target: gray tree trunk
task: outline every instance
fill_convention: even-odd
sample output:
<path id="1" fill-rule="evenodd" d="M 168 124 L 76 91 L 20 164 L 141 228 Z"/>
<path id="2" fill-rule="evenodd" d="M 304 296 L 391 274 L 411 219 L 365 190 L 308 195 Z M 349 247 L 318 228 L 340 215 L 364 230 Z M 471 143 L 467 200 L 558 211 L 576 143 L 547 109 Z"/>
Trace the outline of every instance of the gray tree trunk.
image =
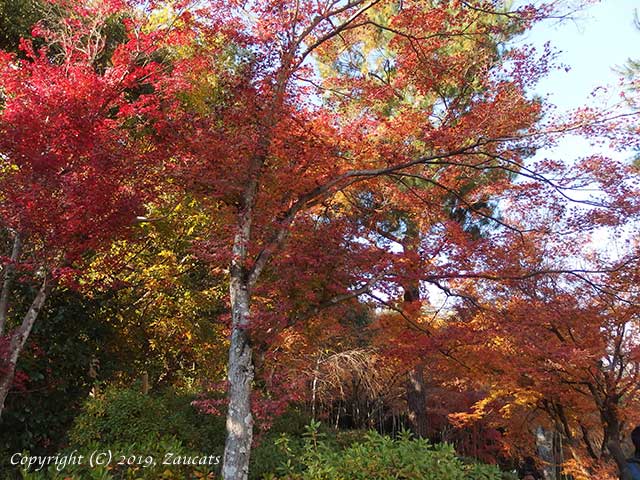
<path id="1" fill-rule="evenodd" d="M 8 306 L 13 276 L 15 268 L 14 263 L 17 262 L 20 256 L 22 245 L 20 235 L 16 232 L 14 235 L 14 240 L 10 260 L 11 258 L 11 263 L 6 266 L 4 273 L 4 277 L 0 294 L 0 337 L 4 334 L 8 311 Z"/>
<path id="2" fill-rule="evenodd" d="M 426 387 L 424 377 L 424 364 L 419 364 L 409 372 L 406 387 L 406 397 L 408 409 L 408 416 L 410 428 L 412 432 L 416 437 L 425 438 L 428 432 L 427 402 Z"/>
<path id="3" fill-rule="evenodd" d="M 49 288 L 46 276 L 39 290 L 29 309 L 25 315 L 21 324 L 11 336 L 9 354 L 2 367 L 3 372 L 0 376 L 0 417 L 4 409 L 5 401 L 13 382 L 16 366 L 20 355 L 35 323 L 40 311 L 46 300 Z"/>
<path id="4" fill-rule="evenodd" d="M 556 451 L 554 443 L 555 431 L 548 430 L 541 426 L 537 426 L 535 434 L 536 442 L 536 448 L 538 456 L 543 462 L 543 474 L 545 480 L 557 480 L 556 471 L 557 459 L 555 455 Z"/>
<path id="5" fill-rule="evenodd" d="M 617 413 L 617 406 L 605 404 L 605 408 L 602 413 L 602 415 L 605 425 L 608 440 L 607 443 L 607 447 L 618 467 L 620 480 L 631 480 L 631 475 L 627 468 L 626 458 L 622 449 L 621 438 L 622 434 L 620 424 Z"/>
<path id="6" fill-rule="evenodd" d="M 252 359 L 252 350 L 247 329 L 250 321 L 250 288 L 248 279 L 240 262 L 236 255 L 231 268 L 230 293 L 232 313 L 232 327 L 228 365 L 228 376 L 229 386 L 228 397 L 229 401 L 226 424 L 227 434 L 223 462 L 222 475 L 225 480 L 246 480 L 248 476 L 250 453 L 252 440 L 253 422 L 251 410 L 251 392 L 254 375 Z M 245 248 L 236 244 L 234 250 L 241 258 Z M 242 241 L 246 236 L 239 235 L 235 242 Z"/>
<path id="7" fill-rule="evenodd" d="M 410 430 L 417 438 L 426 438 L 428 430 L 427 395 L 424 373 L 425 365 L 421 360 L 408 374 L 406 381 L 406 399 L 408 410 L 408 417 Z M 419 281 L 414 280 L 408 284 L 403 285 L 404 294 L 403 305 L 407 306 L 420 301 L 420 286 Z M 418 234 L 414 233 L 403 245 L 404 251 L 415 251 L 417 248 Z"/>
<path id="8" fill-rule="evenodd" d="M 224 455 L 223 476 L 224 480 L 246 480 L 248 476 L 250 453 L 252 438 L 253 422 L 250 399 L 252 382 L 254 377 L 252 361 L 252 352 L 247 333 L 244 329 L 235 326 L 232 331 L 228 368 L 229 390 L 228 396 L 229 401 L 226 425 L 227 433 Z"/>

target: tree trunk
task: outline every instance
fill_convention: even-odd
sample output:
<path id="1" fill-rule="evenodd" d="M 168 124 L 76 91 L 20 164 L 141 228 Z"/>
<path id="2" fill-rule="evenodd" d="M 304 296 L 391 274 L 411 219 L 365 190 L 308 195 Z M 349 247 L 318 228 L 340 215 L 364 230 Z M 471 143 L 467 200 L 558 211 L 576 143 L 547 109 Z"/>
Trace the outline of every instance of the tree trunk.
<path id="1" fill-rule="evenodd" d="M 543 474 L 545 480 L 557 480 L 556 471 L 557 460 L 554 437 L 555 439 L 555 432 L 547 430 L 542 426 L 538 426 L 535 432 L 537 456 L 543 461 Z"/>
<path id="2" fill-rule="evenodd" d="M 0 335 L 1 337 L 4 333 L 8 311 L 8 305 L 15 266 L 14 263 L 17 262 L 20 256 L 22 245 L 20 235 L 16 232 L 14 235 L 14 240 L 10 260 L 11 258 L 11 263 L 8 264 L 5 269 L 3 282 L 0 294 Z"/>
<path id="3" fill-rule="evenodd" d="M 232 330 L 229 354 L 228 373 L 229 388 L 228 397 L 229 401 L 226 425 L 227 431 L 222 472 L 224 480 L 246 480 L 248 476 L 249 462 L 252 439 L 253 422 L 250 397 L 254 374 L 252 360 L 252 350 L 247 329 L 250 317 L 250 295 L 247 281 L 238 269 L 232 268 L 232 275 L 230 289 L 232 312 Z"/>
<path id="4" fill-rule="evenodd" d="M 46 276 L 37 294 L 25 316 L 19 328 L 12 334 L 10 342 L 9 354 L 4 363 L 0 377 L 0 418 L 4 409 L 5 401 L 12 385 L 18 360 L 40 311 L 47 297 L 49 288 Z"/>
<path id="5" fill-rule="evenodd" d="M 607 448 L 617 465 L 619 470 L 619 476 L 620 480 L 631 480 L 630 472 L 628 472 L 626 459 L 621 444 L 621 430 L 617 412 L 617 407 L 610 402 L 606 402 L 602 411 L 602 415 L 605 425 L 607 439 Z"/>
<path id="6" fill-rule="evenodd" d="M 427 400 L 426 388 L 424 376 L 424 363 L 420 362 L 409 372 L 406 382 L 406 399 L 408 410 L 408 417 L 410 430 L 417 438 L 426 438 L 428 431 Z M 419 281 L 414 280 L 403 286 L 404 293 L 403 306 L 408 310 L 416 311 L 416 304 L 419 310 L 420 300 L 420 286 Z M 405 243 L 403 247 L 405 251 L 415 251 L 417 248 L 415 237 L 410 237 L 411 242 Z"/>
<path id="7" fill-rule="evenodd" d="M 406 398 L 409 412 L 408 416 L 411 431 L 417 437 L 423 438 L 427 436 L 428 430 L 428 422 L 426 406 L 427 399 L 425 382 L 424 377 L 424 366 L 421 363 L 409 372 L 406 387 Z"/>
<path id="8" fill-rule="evenodd" d="M 315 422 L 316 418 L 316 412 L 317 390 L 317 384 L 319 373 L 319 367 L 321 359 L 321 354 L 316 359 L 313 379 L 312 384 L 312 401 L 311 399 L 312 407 L 312 418 Z"/>

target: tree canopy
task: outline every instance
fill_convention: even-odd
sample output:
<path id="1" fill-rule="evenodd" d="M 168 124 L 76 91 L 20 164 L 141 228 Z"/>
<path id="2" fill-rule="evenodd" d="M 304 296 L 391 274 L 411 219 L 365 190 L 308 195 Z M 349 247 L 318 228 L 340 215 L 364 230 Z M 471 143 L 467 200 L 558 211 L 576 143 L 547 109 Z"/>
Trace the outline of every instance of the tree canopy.
<path id="1" fill-rule="evenodd" d="M 502 463 L 531 451 L 536 428 L 557 431 L 571 452 L 559 463 L 575 478 L 605 478 L 625 471 L 624 436 L 637 419 L 638 357 L 637 243 L 632 233 L 639 210 L 637 169 L 598 155 L 554 161 L 535 154 L 567 135 L 579 135 L 623 149 L 639 146 L 637 114 L 586 107 L 561 118 L 532 87 L 554 67 L 553 52 L 511 42 L 538 22 L 562 15 L 563 2 L 513 7 L 500 1 L 280 0 L 190 2 L 49 0 L 36 3 L 9 2 L 0 12 L 0 222 L 2 246 L 0 409 L 23 376 L 22 358 L 35 362 L 27 341 L 40 321 L 51 321 L 66 300 L 81 303 L 78 315 L 107 329 L 108 346 L 90 356 L 83 393 L 102 376 L 106 382 L 129 382 L 142 374 L 144 389 L 181 388 L 204 395 L 193 403 L 212 415 L 226 415 L 226 440 L 220 471 L 226 480 L 248 479 L 255 416 L 260 437 L 290 405 L 306 405 L 312 416 L 383 430 L 385 420 L 405 416 L 414 434 L 452 441 L 466 454 Z M 592 246 L 598 231 L 628 238 L 617 256 Z M 631 105 L 638 89 L 627 90 Z"/>

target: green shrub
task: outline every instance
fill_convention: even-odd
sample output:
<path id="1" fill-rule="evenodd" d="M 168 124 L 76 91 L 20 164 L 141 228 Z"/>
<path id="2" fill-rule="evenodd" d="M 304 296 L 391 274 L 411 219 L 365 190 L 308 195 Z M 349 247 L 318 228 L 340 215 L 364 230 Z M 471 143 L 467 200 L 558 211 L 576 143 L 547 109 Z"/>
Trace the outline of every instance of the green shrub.
<path id="1" fill-rule="evenodd" d="M 103 394 L 89 399 L 85 402 L 82 411 L 75 421 L 69 435 L 72 445 L 83 446 L 97 442 L 104 443 L 131 443 L 139 441 L 157 439 L 161 436 L 162 420 L 167 417 L 168 411 L 159 399 L 146 395 L 141 394 L 131 389 L 122 389 L 108 388 Z"/>
<path id="2" fill-rule="evenodd" d="M 295 451 L 297 455 L 302 452 L 307 431 L 312 420 L 309 414 L 296 408 L 291 408 L 275 419 L 269 431 L 265 433 L 259 432 L 255 439 L 251 454 L 249 473 L 249 480 L 260 480 L 273 477 L 274 473 L 280 470 L 282 465 L 286 464 L 291 452 L 287 453 L 281 446 L 281 439 L 284 435 L 288 440 L 290 450 Z M 317 433 L 323 437 L 326 443 L 334 449 L 341 449 L 351 445 L 363 439 L 367 432 L 363 430 L 337 430 L 322 423 L 314 423 Z"/>
<path id="3" fill-rule="evenodd" d="M 222 456 L 226 434 L 224 417 L 200 413 L 191 404 L 195 396 L 168 391 L 160 395 L 143 395 L 138 389 L 109 387 L 101 394 L 86 401 L 79 416 L 75 420 L 69 436 L 71 441 L 69 450 L 89 451 L 91 445 L 98 445 L 102 450 L 112 445 L 112 450 L 121 452 L 136 451 L 143 453 L 151 452 L 155 457 L 158 453 L 154 446 L 160 442 L 174 442 L 171 446 L 175 451 L 179 448 L 195 455 L 209 454 Z M 285 434 L 298 439 L 301 447 L 303 434 L 310 419 L 304 412 L 292 408 L 283 415 L 275 419 L 269 432 L 258 432 L 251 456 L 250 480 L 259 480 L 272 472 L 287 459 L 285 454 L 275 443 L 280 435 Z M 158 469 L 143 468 L 136 478 L 158 478 Z M 112 473 L 104 479 L 121 478 L 112 476 L 118 472 Z M 129 468 L 131 474 L 139 469 Z"/>
<path id="4" fill-rule="evenodd" d="M 220 469 L 225 437 L 224 418 L 199 413 L 191 404 L 195 396 L 168 391 L 160 395 L 144 395 L 137 389 L 108 387 L 104 392 L 86 401 L 69 434 L 70 444 L 61 455 L 74 451 L 88 459 L 93 452 L 110 452 L 113 458 L 108 467 L 90 466 L 86 460 L 82 465 L 69 465 L 59 473 L 53 465 L 44 472 L 23 472 L 23 478 L 35 480 L 60 478 L 102 480 L 139 479 L 177 479 L 208 478 Z M 214 457 L 204 465 L 175 465 L 171 463 L 178 457 L 200 458 Z M 173 454 L 168 464 L 163 464 L 168 453 Z"/>
<path id="5" fill-rule="evenodd" d="M 134 389 L 119 389 L 110 387 L 102 394 L 86 401 L 70 432 L 71 447 L 80 448 L 92 443 L 117 444 L 151 443 L 156 440 L 171 438 L 177 438 L 186 448 L 208 452 L 213 448 L 221 452 L 225 438 L 225 425 L 224 418 L 199 413 L 191 404 L 196 397 L 169 391 L 161 395 L 145 395 Z"/>
<path id="6" fill-rule="evenodd" d="M 197 397 L 169 391 L 161 395 L 144 395 L 137 389 L 132 388 L 126 389 L 109 387 L 100 395 L 86 401 L 70 432 L 70 450 L 87 451 L 89 445 L 111 446 L 118 451 L 136 450 L 143 453 L 157 451 L 145 445 L 151 446 L 163 441 L 176 441 L 181 448 L 197 454 L 209 453 L 222 456 L 226 434 L 224 418 L 200 413 L 190 404 Z M 297 439 L 302 448 L 302 436 L 310 419 L 304 412 L 292 408 L 283 415 L 275 419 L 268 432 L 258 432 L 251 455 L 250 480 L 262 479 L 286 461 L 286 455 L 275 443 L 282 433 Z M 138 478 L 156 478 L 157 470 L 144 468 Z M 109 480 L 114 477 L 103 477 Z"/>
<path id="7" fill-rule="evenodd" d="M 370 431 L 361 439 L 344 448 L 337 447 L 336 439 L 327 439 L 325 434 L 318 431 L 319 424 L 313 422 L 307 430 L 301 448 L 287 436 L 283 436 L 278 442 L 278 446 L 287 454 L 287 459 L 275 473 L 279 480 L 423 480 L 500 480 L 502 476 L 500 470 L 493 466 L 476 464 L 465 464 L 458 458 L 452 446 L 446 444 L 432 445 L 424 439 L 412 439 L 408 433 L 402 433 L 397 440 Z"/>

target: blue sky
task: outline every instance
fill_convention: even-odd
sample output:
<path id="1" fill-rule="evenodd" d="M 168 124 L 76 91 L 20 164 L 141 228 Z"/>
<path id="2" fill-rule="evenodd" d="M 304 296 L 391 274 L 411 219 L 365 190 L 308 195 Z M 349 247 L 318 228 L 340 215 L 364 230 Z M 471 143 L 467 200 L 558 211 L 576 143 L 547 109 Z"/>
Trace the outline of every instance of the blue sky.
<path id="1" fill-rule="evenodd" d="M 618 76 L 612 68 L 624 64 L 628 58 L 640 58 L 640 31 L 634 27 L 634 9 L 640 9 L 640 0 L 603 0 L 577 14 L 577 19 L 565 21 L 560 24 L 548 21 L 535 27 L 533 31 L 521 40 L 539 45 L 549 40 L 556 49 L 561 51 L 559 60 L 572 68 L 567 73 L 563 70 L 553 73 L 539 85 L 538 92 L 543 93 L 550 93 L 552 102 L 562 108 L 578 107 L 588 101 L 590 94 L 596 87 L 610 83 L 616 84 Z"/>
<path id="2" fill-rule="evenodd" d="M 586 105 L 593 105 L 596 101 L 590 94 L 598 87 L 611 87 L 605 92 L 599 89 L 600 97 L 610 103 L 619 101 L 619 75 L 613 69 L 622 66 L 630 58 L 640 59 L 640 31 L 634 26 L 634 13 L 636 9 L 640 10 L 640 0 L 601 0 L 576 14 L 574 19 L 562 21 L 547 21 L 537 25 L 534 29 L 521 38 L 518 42 L 531 43 L 541 48 L 548 40 L 554 48 L 559 51 L 558 62 L 570 67 L 568 71 L 561 69 L 553 72 L 539 83 L 536 92 L 542 95 L 549 95 L 550 102 L 557 105 L 560 112 Z M 549 151 L 541 151 L 539 155 L 566 159 L 582 157 L 597 153 L 601 153 L 622 160 L 631 158 L 632 153 L 615 153 L 605 147 L 594 147 L 584 138 L 570 137 L 562 141 L 559 146 Z"/>
<path id="3" fill-rule="evenodd" d="M 529 32 L 518 39 L 516 43 L 533 44 L 541 50 L 546 41 L 558 52 L 557 62 L 567 66 L 569 70 L 559 69 L 552 72 L 537 85 L 536 93 L 548 97 L 550 102 L 558 107 L 558 113 L 587 105 L 604 106 L 603 102 L 609 105 L 620 102 L 619 74 L 613 69 L 623 66 L 629 58 L 640 59 L 640 31 L 634 26 L 634 12 L 640 9 L 640 0 L 601 0 L 575 14 L 574 18 L 560 22 L 556 20 L 548 20 L 537 25 Z M 595 146 L 585 138 L 570 136 L 561 140 L 556 148 L 540 150 L 535 158 L 545 157 L 568 161 L 596 154 L 600 154 L 622 161 L 630 161 L 636 152 L 616 152 L 602 145 Z M 598 89 L 597 101 L 590 94 L 599 87 L 608 87 L 608 90 Z M 528 3 L 532 0 L 521 0 L 517 4 Z"/>
<path id="4" fill-rule="evenodd" d="M 629 58 L 640 59 L 640 31 L 634 26 L 634 13 L 636 9 L 640 11 L 640 0 L 602 0 L 577 14 L 576 19 L 559 23 L 550 21 L 540 24 L 519 41 L 542 47 L 547 40 L 559 53 L 558 61 L 570 67 L 568 71 L 561 69 L 552 73 L 538 84 L 536 92 L 542 95 L 549 95 L 549 100 L 558 107 L 560 112 L 587 105 L 593 105 L 597 100 L 590 95 L 597 87 L 609 87 L 608 91 L 599 90 L 602 99 L 611 102 L 619 101 L 619 74 L 613 69 L 624 65 Z M 538 157 L 549 157 L 569 161 L 594 154 L 601 154 L 623 161 L 632 159 L 634 152 L 615 152 L 604 146 L 595 146 L 584 138 L 570 136 L 562 140 L 557 147 L 539 152 Z M 593 245 L 600 250 L 616 256 L 623 250 L 618 244 L 619 232 L 612 232 L 606 229 L 599 229 L 592 238 Z"/>

